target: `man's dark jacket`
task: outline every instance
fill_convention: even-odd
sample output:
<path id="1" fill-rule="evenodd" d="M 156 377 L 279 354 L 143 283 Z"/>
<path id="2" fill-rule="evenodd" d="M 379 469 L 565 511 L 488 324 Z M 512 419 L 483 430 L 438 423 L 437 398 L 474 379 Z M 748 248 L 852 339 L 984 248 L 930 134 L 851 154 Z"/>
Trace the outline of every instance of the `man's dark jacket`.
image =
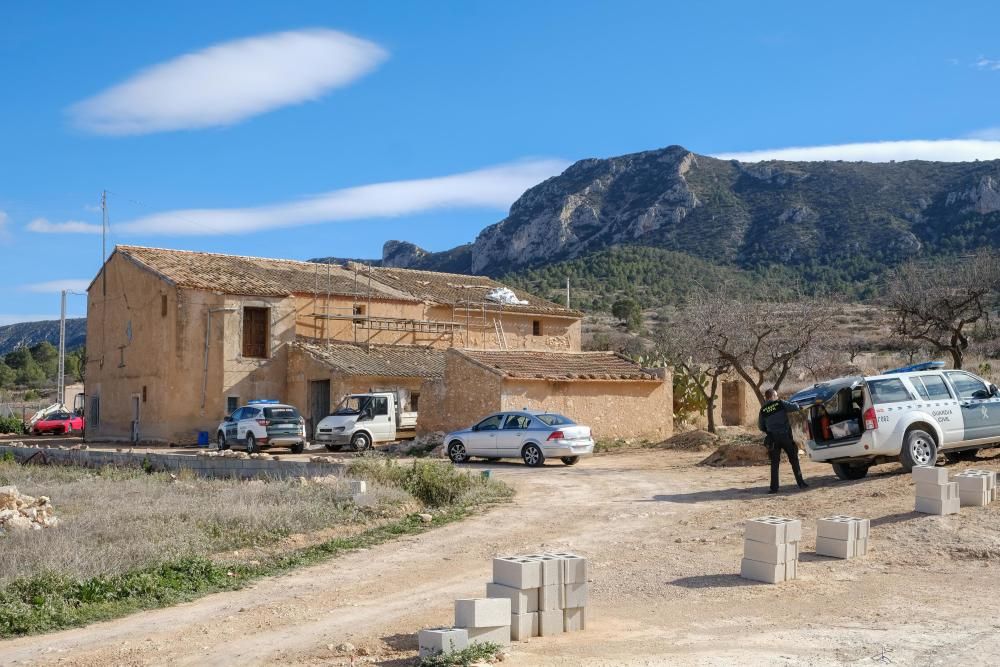
<path id="1" fill-rule="evenodd" d="M 785 435 L 791 438 L 791 426 L 788 417 L 788 412 L 797 412 L 800 408 L 792 403 L 781 400 L 773 400 L 765 403 L 760 410 L 758 421 L 758 425 L 760 430 L 770 435 Z"/>

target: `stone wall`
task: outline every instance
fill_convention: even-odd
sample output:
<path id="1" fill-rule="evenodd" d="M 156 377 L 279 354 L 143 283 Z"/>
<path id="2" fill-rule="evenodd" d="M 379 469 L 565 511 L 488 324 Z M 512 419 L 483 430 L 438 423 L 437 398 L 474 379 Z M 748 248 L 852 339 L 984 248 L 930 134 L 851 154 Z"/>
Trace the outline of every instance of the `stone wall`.
<path id="1" fill-rule="evenodd" d="M 427 382 L 422 394 L 418 422 L 418 435 L 439 431 L 447 432 L 470 426 L 489 414 L 501 410 L 501 378 L 493 372 L 470 361 L 456 351 L 449 351 L 446 355 L 445 379 L 439 383 Z"/>

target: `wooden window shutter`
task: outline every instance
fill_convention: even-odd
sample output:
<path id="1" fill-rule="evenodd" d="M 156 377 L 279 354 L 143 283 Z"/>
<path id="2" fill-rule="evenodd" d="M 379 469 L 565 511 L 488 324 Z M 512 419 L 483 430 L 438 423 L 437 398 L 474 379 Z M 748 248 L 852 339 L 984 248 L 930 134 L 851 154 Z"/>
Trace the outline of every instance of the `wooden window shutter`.
<path id="1" fill-rule="evenodd" d="M 252 308 L 248 307 L 244 309 L 243 324 L 243 357 L 266 358 L 268 349 L 268 308 Z"/>

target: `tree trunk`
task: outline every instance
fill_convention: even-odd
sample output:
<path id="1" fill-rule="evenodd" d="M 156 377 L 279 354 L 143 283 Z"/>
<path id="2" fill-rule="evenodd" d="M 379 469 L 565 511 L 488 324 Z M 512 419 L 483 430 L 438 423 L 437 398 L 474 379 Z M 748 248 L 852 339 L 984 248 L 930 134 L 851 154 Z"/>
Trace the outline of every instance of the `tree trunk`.
<path id="1" fill-rule="evenodd" d="M 717 395 L 718 381 L 718 375 L 712 375 L 710 390 L 707 399 L 707 429 L 709 433 L 716 434 L 716 427 L 714 409 Z"/>
<path id="2" fill-rule="evenodd" d="M 951 355 L 953 360 L 953 368 L 958 369 L 963 369 L 963 358 L 964 356 L 963 351 L 959 346 L 954 346 L 948 349 Z"/>

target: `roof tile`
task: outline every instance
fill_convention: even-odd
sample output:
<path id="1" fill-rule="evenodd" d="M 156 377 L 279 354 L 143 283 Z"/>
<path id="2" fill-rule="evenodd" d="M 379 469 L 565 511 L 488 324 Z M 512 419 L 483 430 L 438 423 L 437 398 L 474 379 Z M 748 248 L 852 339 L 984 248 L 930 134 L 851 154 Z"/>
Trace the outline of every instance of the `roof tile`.
<path id="1" fill-rule="evenodd" d="M 517 351 L 507 350 L 495 351 L 469 350 L 459 350 L 462 355 L 491 368 L 508 378 L 556 380 L 656 380 L 655 376 L 628 359 L 614 353 L 596 352 L 583 352 L 577 353 L 555 352 Z"/>

